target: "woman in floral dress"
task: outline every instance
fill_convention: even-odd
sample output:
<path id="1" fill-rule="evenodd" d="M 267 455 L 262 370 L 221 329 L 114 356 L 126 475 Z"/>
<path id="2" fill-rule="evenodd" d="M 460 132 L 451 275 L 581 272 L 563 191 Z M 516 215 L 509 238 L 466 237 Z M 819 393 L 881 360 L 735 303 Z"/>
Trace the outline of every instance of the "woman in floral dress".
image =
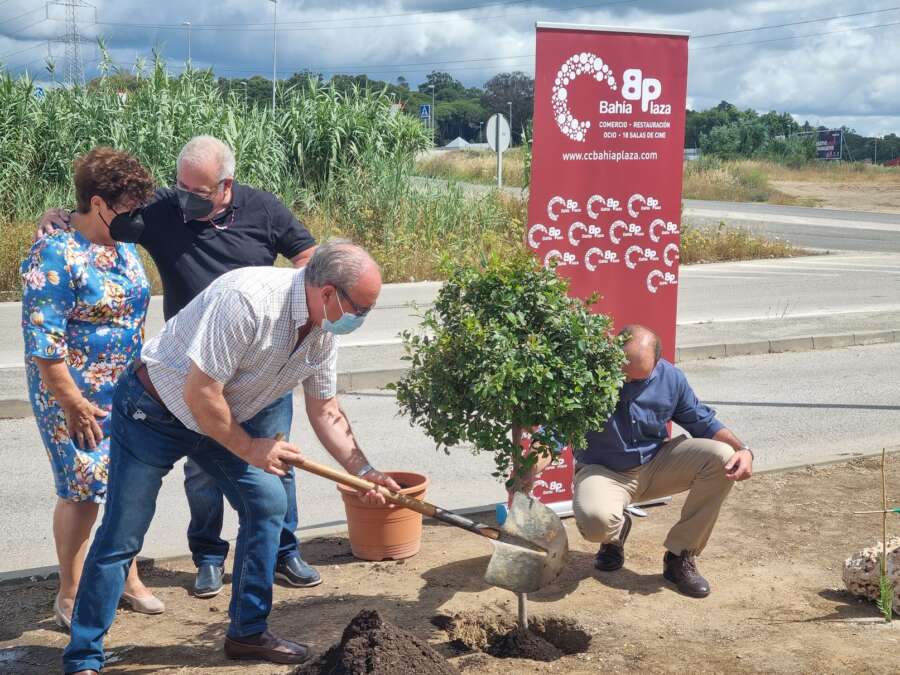
<path id="1" fill-rule="evenodd" d="M 60 588 L 53 606 L 58 624 L 68 628 L 89 536 L 100 506 L 105 501 L 108 472 L 109 418 L 115 380 L 140 353 L 150 290 L 135 245 L 114 242 L 109 231 L 129 227 L 139 216 L 138 208 L 152 196 L 153 180 L 139 162 L 125 152 L 99 147 L 74 162 L 77 209 L 71 216 L 72 229 L 56 231 L 37 240 L 21 267 L 23 282 L 23 329 L 29 394 L 37 423 L 54 472 L 57 501 L 52 522 L 59 564 Z M 142 584 L 132 561 L 124 598 L 138 611 L 160 614 L 165 606 Z"/>

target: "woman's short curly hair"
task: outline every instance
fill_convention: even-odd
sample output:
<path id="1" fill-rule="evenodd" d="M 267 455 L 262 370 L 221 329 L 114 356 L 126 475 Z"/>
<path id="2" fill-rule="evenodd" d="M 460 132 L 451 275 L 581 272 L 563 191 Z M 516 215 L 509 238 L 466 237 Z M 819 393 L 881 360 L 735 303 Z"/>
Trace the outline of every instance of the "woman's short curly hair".
<path id="1" fill-rule="evenodd" d="M 107 147 L 101 146 L 93 149 L 85 155 L 75 160 L 74 167 L 74 180 L 76 195 L 76 208 L 79 213 L 86 213 L 90 211 L 90 200 L 95 195 L 103 198 L 107 205 L 113 208 L 127 202 L 143 204 L 153 195 L 154 183 L 149 173 L 136 158 L 126 152 Z"/>

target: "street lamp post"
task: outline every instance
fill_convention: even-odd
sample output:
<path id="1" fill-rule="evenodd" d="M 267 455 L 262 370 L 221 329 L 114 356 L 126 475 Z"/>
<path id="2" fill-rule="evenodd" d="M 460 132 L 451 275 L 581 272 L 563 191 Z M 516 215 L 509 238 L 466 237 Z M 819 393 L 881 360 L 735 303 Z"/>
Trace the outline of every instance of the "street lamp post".
<path id="1" fill-rule="evenodd" d="M 512 101 L 507 102 L 509 110 L 509 114 L 510 138 L 511 143 L 514 136 L 513 132 L 512 109 Z"/>
<path id="2" fill-rule="evenodd" d="M 436 120 L 435 97 L 435 88 L 434 84 L 429 85 L 432 95 L 431 117 L 432 127 L 433 145 L 436 145 Z"/>
<path id="3" fill-rule="evenodd" d="M 188 64 L 192 63 L 191 62 L 191 27 L 192 25 L 190 21 L 183 21 L 181 25 L 187 27 L 188 47 Z"/>
<path id="4" fill-rule="evenodd" d="M 272 91 L 272 105 L 273 111 L 275 110 L 276 100 L 276 89 L 277 67 L 277 6 L 278 0 L 268 0 L 274 4 L 273 19 L 273 68 Z"/>

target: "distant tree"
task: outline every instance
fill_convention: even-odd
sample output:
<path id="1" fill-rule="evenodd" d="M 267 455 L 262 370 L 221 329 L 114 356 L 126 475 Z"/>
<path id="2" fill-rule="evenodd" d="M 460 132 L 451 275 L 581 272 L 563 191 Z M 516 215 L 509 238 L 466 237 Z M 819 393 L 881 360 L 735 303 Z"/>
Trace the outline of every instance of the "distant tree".
<path id="1" fill-rule="evenodd" d="M 476 141 L 479 131 L 481 122 L 485 119 L 486 112 L 478 100 L 466 99 L 441 103 L 436 106 L 436 115 L 438 143 L 443 145 L 459 136 L 469 141 Z"/>
<path id="2" fill-rule="evenodd" d="M 431 85 L 434 85 L 434 95 L 436 100 L 445 101 L 451 101 L 460 99 L 465 97 L 466 88 L 461 82 L 452 77 L 449 73 L 438 71 L 433 71 L 426 76 L 426 80 L 418 88 L 419 92 L 431 94 Z"/>
<path id="3" fill-rule="evenodd" d="M 513 143 L 521 143 L 522 130 L 530 124 L 533 116 L 534 102 L 534 79 L 520 71 L 515 71 L 497 74 L 485 83 L 481 102 L 488 116 L 500 111 L 507 117 L 509 112 L 508 102 L 512 102 L 512 123 Z"/>

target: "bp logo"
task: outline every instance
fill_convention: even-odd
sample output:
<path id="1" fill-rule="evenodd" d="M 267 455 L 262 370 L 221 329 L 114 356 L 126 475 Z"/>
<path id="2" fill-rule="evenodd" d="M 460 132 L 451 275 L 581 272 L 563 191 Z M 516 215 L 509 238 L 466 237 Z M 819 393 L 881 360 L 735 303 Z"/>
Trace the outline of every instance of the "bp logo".
<path id="1" fill-rule="evenodd" d="M 677 284 L 677 278 L 675 274 L 671 272 L 665 272 L 658 270 L 652 270 L 648 275 L 646 279 L 646 286 L 648 291 L 653 294 L 657 293 L 660 287 L 667 286 L 672 286 Z"/>
<path id="2" fill-rule="evenodd" d="M 591 122 L 578 120 L 571 112 L 568 104 L 570 89 L 575 80 L 586 75 L 592 77 L 601 83 L 605 82 L 614 92 L 617 88 L 616 79 L 608 65 L 597 55 L 586 52 L 582 52 L 571 57 L 562 65 L 556 77 L 552 92 L 552 103 L 554 118 L 562 133 L 571 139 L 581 143 L 585 141 L 587 130 L 591 127 Z"/>
<path id="3" fill-rule="evenodd" d="M 679 229 L 677 224 L 667 220 L 658 218 L 651 222 L 649 229 L 649 236 L 653 242 L 658 243 L 662 236 L 673 236 L 679 234 Z"/>
<path id="4" fill-rule="evenodd" d="M 579 263 L 575 255 L 570 252 L 564 252 L 554 249 L 547 253 L 544 258 L 544 267 L 549 267 L 555 263 L 556 267 L 573 266 L 578 265 Z"/>
<path id="5" fill-rule="evenodd" d="M 569 227 L 568 234 L 569 243 L 573 246 L 578 246 L 583 239 L 598 239 L 604 236 L 603 230 L 598 225 L 587 225 L 577 220 Z"/>
<path id="6" fill-rule="evenodd" d="M 596 270 L 599 265 L 610 264 L 615 264 L 619 262 L 618 254 L 614 251 L 610 250 L 604 250 L 597 247 L 591 247 L 586 253 L 584 259 L 585 265 L 588 270 L 592 272 Z"/>
<path id="7" fill-rule="evenodd" d="M 528 231 L 527 239 L 529 246 L 533 249 L 537 249 L 542 242 L 555 241 L 561 241 L 563 237 L 561 229 L 553 226 L 549 227 L 542 224 L 534 224 Z"/>

